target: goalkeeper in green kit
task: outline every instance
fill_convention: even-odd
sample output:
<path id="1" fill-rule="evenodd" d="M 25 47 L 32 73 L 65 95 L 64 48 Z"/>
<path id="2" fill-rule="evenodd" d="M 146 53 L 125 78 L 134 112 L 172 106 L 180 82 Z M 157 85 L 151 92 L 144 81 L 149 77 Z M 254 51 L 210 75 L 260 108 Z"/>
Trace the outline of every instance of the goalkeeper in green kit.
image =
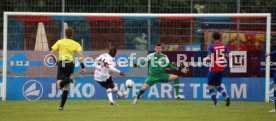
<path id="1" fill-rule="evenodd" d="M 136 104 L 138 99 L 140 99 L 141 96 L 145 91 L 148 87 L 152 86 L 157 82 L 165 82 L 174 81 L 174 85 L 176 94 L 176 97 L 174 98 L 182 100 L 186 97 L 179 95 L 179 93 L 180 83 L 178 78 L 180 77 L 178 75 L 170 74 L 169 74 L 165 72 L 165 68 L 169 68 L 174 71 L 181 71 L 182 73 L 186 73 L 188 72 L 188 68 L 178 68 L 172 65 L 169 61 L 168 57 L 164 54 L 162 54 L 162 44 L 158 43 L 155 47 L 155 52 L 148 55 L 145 61 L 138 65 L 141 66 L 147 63 L 148 65 L 149 63 L 149 74 L 138 94 L 135 98 L 133 102 L 133 104 Z"/>

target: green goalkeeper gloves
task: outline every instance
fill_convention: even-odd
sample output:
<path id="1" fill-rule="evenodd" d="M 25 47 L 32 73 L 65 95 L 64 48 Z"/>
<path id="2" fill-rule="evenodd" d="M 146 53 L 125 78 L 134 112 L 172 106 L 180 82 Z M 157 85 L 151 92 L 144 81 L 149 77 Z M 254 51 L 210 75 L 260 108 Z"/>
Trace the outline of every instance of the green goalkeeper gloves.
<path id="1" fill-rule="evenodd" d="M 186 73 L 185 74 L 189 72 L 189 68 L 185 67 L 179 67 L 178 70 L 179 71 L 182 73 Z"/>

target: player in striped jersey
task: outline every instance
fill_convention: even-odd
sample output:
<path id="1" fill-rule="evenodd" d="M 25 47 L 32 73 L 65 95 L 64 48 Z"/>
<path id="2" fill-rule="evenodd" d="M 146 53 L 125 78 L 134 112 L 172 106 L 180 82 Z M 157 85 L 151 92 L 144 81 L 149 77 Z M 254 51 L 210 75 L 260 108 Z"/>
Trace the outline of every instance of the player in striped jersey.
<path id="1" fill-rule="evenodd" d="M 209 69 L 208 76 L 208 82 L 209 94 L 211 95 L 211 99 L 213 100 L 215 108 L 217 105 L 216 92 L 215 89 L 221 93 L 223 97 L 224 97 L 226 102 L 226 106 L 229 106 L 230 104 L 230 97 L 226 94 L 225 90 L 221 87 L 222 77 L 223 79 L 225 65 L 226 59 L 226 57 L 229 57 L 230 51 L 228 47 L 220 41 L 220 33 L 216 32 L 214 32 L 213 35 L 213 42 L 208 48 L 208 54 L 206 58 L 204 58 L 204 61 L 210 60 L 211 61 L 211 65 Z M 215 88 L 214 90 L 214 86 Z"/>

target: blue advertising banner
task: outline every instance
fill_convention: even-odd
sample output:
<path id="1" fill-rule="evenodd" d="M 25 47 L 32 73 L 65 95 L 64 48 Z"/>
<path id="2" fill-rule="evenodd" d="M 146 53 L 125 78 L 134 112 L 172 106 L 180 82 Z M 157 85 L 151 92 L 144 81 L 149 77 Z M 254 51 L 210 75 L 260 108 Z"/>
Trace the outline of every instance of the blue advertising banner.
<path id="1" fill-rule="evenodd" d="M 57 88 L 56 82 L 55 78 L 42 78 L 20 77 L 8 77 L 7 86 L 7 100 L 49 100 L 60 99 L 61 93 Z M 226 89 L 226 91 L 233 101 L 265 101 L 265 78 L 224 78 L 222 86 Z M 102 87 L 90 77 L 79 77 L 76 84 L 70 84 L 69 89 L 69 99 L 107 99 L 106 90 Z M 207 83 L 206 85 L 207 79 L 205 78 L 180 78 L 181 80 L 180 94 L 185 96 L 187 100 L 210 100 L 210 95 L 208 94 Z M 158 83 L 147 90 L 144 94 L 142 98 L 145 99 L 174 99 L 175 95 L 174 89 L 173 82 L 168 83 Z M 126 99 L 131 99 L 137 94 L 143 83 L 146 78 L 142 77 L 135 78 L 130 78 L 135 81 L 135 86 L 132 88 L 126 88 L 125 83 L 128 78 L 114 78 L 114 82 L 119 90 L 125 90 L 129 92 L 129 93 Z M 222 100 L 222 96 L 218 93 L 217 95 L 220 100 Z"/>

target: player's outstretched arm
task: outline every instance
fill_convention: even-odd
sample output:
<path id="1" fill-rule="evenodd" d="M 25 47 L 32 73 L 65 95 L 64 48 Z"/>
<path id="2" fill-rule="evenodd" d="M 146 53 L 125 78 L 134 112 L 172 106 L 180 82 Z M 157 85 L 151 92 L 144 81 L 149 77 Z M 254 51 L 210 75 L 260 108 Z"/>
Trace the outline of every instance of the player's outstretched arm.
<path id="1" fill-rule="evenodd" d="M 168 66 L 168 68 L 169 68 L 174 71 L 178 71 L 182 73 L 188 73 L 189 71 L 190 70 L 186 67 L 179 67 L 179 68 L 170 63 Z"/>
<path id="2" fill-rule="evenodd" d="M 81 63 L 82 64 L 80 64 L 82 69 L 81 72 L 84 73 L 85 73 L 84 59 L 84 55 L 83 55 L 82 51 L 78 51 L 78 53 L 77 51 L 79 59 Z"/>
<path id="3" fill-rule="evenodd" d="M 207 52 L 208 52 L 207 56 L 203 59 L 203 63 L 204 62 L 211 60 L 212 49 L 212 45 L 211 44 L 208 48 Z"/>
<path id="4" fill-rule="evenodd" d="M 181 67 L 177 69 L 182 73 L 188 73 L 189 72 L 189 68 L 185 67 Z"/>
<path id="5" fill-rule="evenodd" d="M 53 55 L 57 52 L 58 52 L 60 43 L 58 42 L 60 41 L 57 42 L 51 47 L 52 49 L 50 53 L 51 58 L 52 57 L 55 62 L 57 62 L 57 58 Z"/>
<path id="6" fill-rule="evenodd" d="M 78 53 L 77 51 L 79 59 L 82 64 L 84 61 L 84 56 L 82 52 L 83 51 L 79 51 Z"/>
<path id="7" fill-rule="evenodd" d="M 52 49 L 49 55 L 51 56 L 54 62 L 57 62 L 57 59 L 55 55 L 54 55 L 57 51 L 53 49 Z"/>
<path id="8" fill-rule="evenodd" d="M 211 58 L 211 56 L 209 55 L 203 59 L 203 62 L 209 61 Z"/>
<path id="9" fill-rule="evenodd" d="M 50 53 L 52 55 L 54 55 L 57 51 L 53 49 L 52 49 Z"/>
<path id="10" fill-rule="evenodd" d="M 121 71 L 116 68 L 112 65 L 112 64 L 108 66 L 110 70 L 119 74 L 121 75 L 119 76 L 125 76 L 124 72 Z"/>
<path id="11" fill-rule="evenodd" d="M 168 68 L 174 71 L 178 71 L 178 68 L 172 64 L 170 62 L 168 65 Z"/>

